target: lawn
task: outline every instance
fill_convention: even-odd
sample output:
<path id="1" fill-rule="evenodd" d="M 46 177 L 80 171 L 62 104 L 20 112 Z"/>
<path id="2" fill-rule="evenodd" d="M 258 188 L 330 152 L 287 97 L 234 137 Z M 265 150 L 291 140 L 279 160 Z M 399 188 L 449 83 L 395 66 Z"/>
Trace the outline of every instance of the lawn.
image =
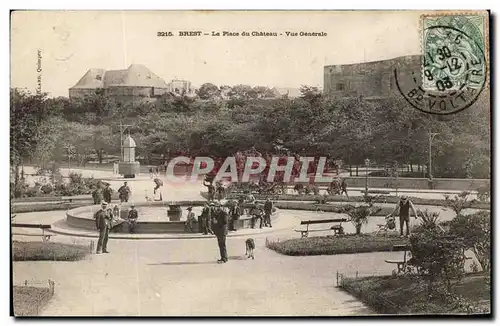
<path id="1" fill-rule="evenodd" d="M 348 235 L 327 236 L 299 238 L 282 241 L 268 242 L 267 247 L 277 252 L 285 255 L 294 256 L 324 255 L 362 253 L 367 252 L 392 251 L 393 246 L 399 244 L 409 244 L 408 240 L 395 235 L 386 235 L 376 236 L 372 234 L 363 234 L 359 235 L 347 234 Z"/>
<path id="2" fill-rule="evenodd" d="M 13 286 L 13 298 L 14 316 L 34 316 L 38 315 L 41 309 L 48 302 L 52 296 L 52 292 L 49 288 L 26 286 Z"/>
<path id="3" fill-rule="evenodd" d="M 452 289 L 453 296 L 446 298 L 435 293 L 430 296 L 426 284 L 415 276 L 379 276 L 360 278 L 349 278 L 344 280 L 341 285 L 346 291 L 354 295 L 380 313 L 401 314 L 483 314 L 491 312 L 491 302 L 490 283 L 487 275 L 480 272 L 468 275 Z"/>
<path id="4" fill-rule="evenodd" d="M 72 261 L 84 259 L 90 252 L 90 248 L 87 246 L 48 242 L 25 242 L 13 241 L 12 246 L 13 261 L 38 261 L 42 260 L 61 261 Z"/>

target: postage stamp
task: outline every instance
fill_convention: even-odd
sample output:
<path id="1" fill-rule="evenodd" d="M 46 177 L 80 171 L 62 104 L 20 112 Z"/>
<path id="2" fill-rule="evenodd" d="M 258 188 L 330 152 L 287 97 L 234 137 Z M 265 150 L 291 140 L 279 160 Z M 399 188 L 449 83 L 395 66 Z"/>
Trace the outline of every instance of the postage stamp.
<path id="1" fill-rule="evenodd" d="M 415 78 L 417 72 L 411 71 L 412 81 L 406 85 L 408 89 L 400 89 L 401 93 L 412 106 L 424 112 L 443 115 L 457 113 L 467 108 L 475 102 L 487 84 L 488 76 L 488 34 L 487 30 L 488 16 L 483 13 L 473 13 L 455 14 L 443 14 L 421 15 L 421 61 L 420 78 Z M 421 78 L 421 83 L 417 82 Z"/>

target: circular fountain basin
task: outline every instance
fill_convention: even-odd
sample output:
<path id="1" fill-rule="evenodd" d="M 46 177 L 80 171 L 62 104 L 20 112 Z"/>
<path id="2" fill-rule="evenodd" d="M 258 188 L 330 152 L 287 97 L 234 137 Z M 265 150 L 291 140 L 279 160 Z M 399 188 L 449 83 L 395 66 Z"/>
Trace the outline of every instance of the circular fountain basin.
<path id="1" fill-rule="evenodd" d="M 150 234 L 167 233 L 189 233 L 185 228 L 185 223 L 188 212 L 187 209 L 190 205 L 197 220 L 193 225 L 195 232 L 199 230 L 198 219 L 201 214 L 205 201 L 181 201 L 177 202 L 150 202 L 134 203 L 139 215 L 135 229 L 135 233 L 146 233 Z M 66 213 L 66 222 L 70 227 L 96 231 L 95 221 L 93 217 L 95 213 L 100 209 L 100 205 L 91 205 L 68 210 Z M 131 205 L 125 202 L 121 207 L 120 216 L 124 221 L 120 224 L 113 227 L 112 232 L 119 233 L 128 233 L 128 223 L 126 220 Z M 252 228 L 252 218 L 248 215 L 244 215 L 234 222 L 236 229 Z M 270 217 L 273 222 L 277 217 L 279 211 L 275 211 Z M 108 207 L 112 208 L 116 205 L 112 203 Z M 255 224 L 257 228 L 260 221 Z"/>

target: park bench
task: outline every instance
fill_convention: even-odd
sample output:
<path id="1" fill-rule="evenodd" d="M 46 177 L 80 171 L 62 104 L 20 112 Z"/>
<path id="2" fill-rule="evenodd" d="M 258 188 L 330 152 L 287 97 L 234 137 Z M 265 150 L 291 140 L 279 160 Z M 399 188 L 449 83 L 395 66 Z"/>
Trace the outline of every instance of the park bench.
<path id="1" fill-rule="evenodd" d="M 338 218 L 336 219 L 311 220 L 301 221 L 300 225 L 306 225 L 306 229 L 305 230 L 301 229 L 295 229 L 296 232 L 300 232 L 301 234 L 301 238 L 307 238 L 309 234 L 309 232 L 328 231 L 333 230 L 335 235 L 345 234 L 342 225 L 343 222 L 347 222 L 348 220 L 344 218 Z M 309 230 L 309 225 L 314 224 L 323 224 L 326 223 L 340 223 L 340 224 L 332 226 L 332 227 L 325 229 L 319 229 Z"/>
<path id="2" fill-rule="evenodd" d="M 408 259 L 409 254 L 406 253 L 411 249 L 410 245 L 404 244 L 393 245 L 392 251 L 404 251 L 404 256 L 402 260 L 385 260 L 386 263 L 392 264 L 396 264 L 397 266 L 397 270 L 393 270 L 393 275 L 401 274 L 406 272 L 406 270 Z"/>
<path id="3" fill-rule="evenodd" d="M 51 225 L 45 224 L 29 224 L 17 223 L 13 223 L 12 222 L 11 227 L 18 228 L 33 228 L 42 229 L 42 234 L 19 233 L 13 233 L 13 235 L 32 236 L 42 236 L 42 237 L 43 242 L 50 241 L 51 236 L 54 236 L 54 234 L 46 234 L 46 231 L 50 231 L 51 227 Z"/>

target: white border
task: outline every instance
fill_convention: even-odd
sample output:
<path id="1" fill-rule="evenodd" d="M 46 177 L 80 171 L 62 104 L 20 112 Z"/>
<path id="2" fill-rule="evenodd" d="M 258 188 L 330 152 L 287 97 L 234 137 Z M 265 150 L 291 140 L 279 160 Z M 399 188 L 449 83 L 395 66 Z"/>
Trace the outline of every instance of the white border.
<path id="1" fill-rule="evenodd" d="M 58 1 L 15 1 L 11 0 L 1 2 L 2 11 L 0 15 L 2 48 L 0 61 L 4 72 L 0 79 L 3 105 L 0 112 L 4 128 L 0 129 L 3 134 L 0 138 L 3 156 L 1 163 L 1 191 L 2 209 L 9 207 L 7 203 L 9 179 L 7 172 L 9 163 L 8 158 L 9 146 L 8 105 L 10 77 L 8 73 L 10 69 L 9 58 L 9 37 L 10 33 L 9 16 L 8 9 L 42 9 L 46 10 L 55 9 L 104 9 L 108 10 L 133 9 L 145 10 L 164 9 L 176 10 L 189 9 L 268 9 L 317 10 L 332 9 L 345 10 L 376 9 L 380 10 L 399 9 L 440 10 L 467 9 L 491 9 L 494 14 L 498 14 L 499 1 L 462 0 L 450 1 L 421 0 L 412 2 L 392 1 L 363 1 L 355 0 L 330 2 L 310 0 L 304 1 L 289 0 L 285 2 L 266 0 L 240 1 L 213 1 L 209 2 L 188 0 L 165 3 L 165 1 L 132 1 L 124 0 L 106 3 L 101 0 L 89 0 L 76 2 Z M 10 291 L 10 271 L 7 267 L 9 260 L 9 230 L 7 226 L 0 229 L 4 234 L 0 237 L 4 244 L 0 260 L 3 264 L 2 275 L 1 290 L 2 295 L 1 316 L 6 321 L 2 325 L 14 323 L 14 319 L 7 317 L 9 313 Z M 328 321 L 337 324 L 361 324 L 361 320 L 343 320 Z M 450 322 L 423 320 L 418 322 L 428 325 L 437 324 L 452 324 Z M 186 321 L 175 321 L 165 320 L 169 325 L 191 323 Z M 257 321 L 245 320 L 262 326 L 267 325 L 271 321 Z M 79 323 L 84 324 L 104 324 L 104 321 L 93 321 L 89 320 Z M 378 322 L 389 323 L 401 323 L 401 320 L 379 320 Z M 493 123 L 496 127 L 500 126 L 499 116 L 498 112 Z M 144 324 L 146 320 L 142 321 L 134 320 L 133 324 Z M 499 223 L 497 221 L 494 234 L 498 234 Z M 36 321 L 24 321 L 23 325 L 30 325 Z M 492 143 L 495 144 L 498 139 L 496 132 Z M 496 97 L 492 108 L 496 108 L 498 103 Z M 496 62 L 498 54 L 495 50 L 495 57 L 491 61 Z M 498 171 L 499 164 L 497 160 L 494 169 Z M 6 224 L 8 214 L 4 214 L 3 219 Z M 70 321 L 64 321 L 59 324 L 70 324 Z M 405 320 L 405 323 L 415 323 L 415 321 Z M 495 190 L 499 189 L 495 179 Z M 231 324 L 237 321 L 225 321 Z M 121 320 L 113 323 L 124 323 Z M 496 85 L 497 78 L 492 82 Z M 221 321 L 213 321 L 217 324 Z M 499 266 L 495 266 L 497 271 Z"/>

